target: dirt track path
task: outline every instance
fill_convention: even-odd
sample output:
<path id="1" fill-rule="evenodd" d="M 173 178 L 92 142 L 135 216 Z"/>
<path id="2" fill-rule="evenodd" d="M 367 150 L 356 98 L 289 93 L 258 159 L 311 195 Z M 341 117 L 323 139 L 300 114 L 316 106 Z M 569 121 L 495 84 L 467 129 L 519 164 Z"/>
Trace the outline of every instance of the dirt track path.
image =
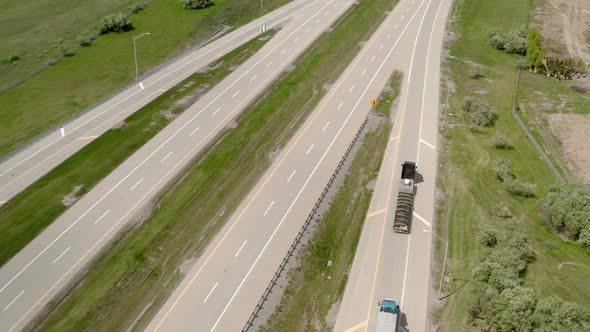
<path id="1" fill-rule="evenodd" d="M 586 0 L 547 0 L 540 11 L 543 29 L 543 35 L 553 43 L 556 50 L 561 50 L 566 51 L 569 56 L 582 59 L 588 64 L 590 64 L 590 48 L 587 39 L 587 35 L 590 31 L 590 1 Z"/>

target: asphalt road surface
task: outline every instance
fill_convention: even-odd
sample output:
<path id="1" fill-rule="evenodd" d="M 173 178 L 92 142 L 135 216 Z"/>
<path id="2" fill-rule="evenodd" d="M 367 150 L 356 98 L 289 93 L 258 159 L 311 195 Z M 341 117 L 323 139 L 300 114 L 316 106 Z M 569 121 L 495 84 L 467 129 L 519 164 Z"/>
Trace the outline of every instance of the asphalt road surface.
<path id="1" fill-rule="evenodd" d="M 313 0 L 296 0 L 212 42 L 203 47 L 190 52 L 150 75 L 137 84 L 130 86 L 115 96 L 84 115 L 69 123 L 63 129 L 63 136 L 60 128 L 56 131 L 0 163 L 0 206 L 96 138 L 172 87 L 208 64 L 216 60 L 260 34 L 262 25 L 272 28 L 293 17 L 308 13 L 306 9 Z"/>
<path id="2" fill-rule="evenodd" d="M 389 143 L 355 257 L 334 331 L 376 331 L 377 302 L 385 298 L 397 301 L 401 304 L 401 331 L 431 331 L 429 312 L 433 299 L 430 291 L 433 287 L 430 274 L 432 245 L 433 241 L 434 195 L 436 179 L 440 62 L 443 37 L 447 16 L 451 6 L 451 0 L 424 0 L 426 10 L 413 33 L 403 41 L 411 55 L 401 63 L 405 73 L 401 103 L 391 139 Z M 393 220 L 401 171 L 401 164 L 405 161 L 417 161 L 419 172 L 413 222 L 410 236 L 392 232 Z"/>
<path id="3" fill-rule="evenodd" d="M 408 36 L 416 35 L 420 21 L 427 9 L 431 17 L 430 0 L 402 0 L 364 47 L 360 53 L 333 86 L 328 94 L 277 158 L 271 167 L 213 240 L 182 282 L 149 324 L 147 331 L 238 331 L 242 329 L 323 190 L 371 108 L 370 103 L 380 94 L 396 66 L 396 55 L 407 58 L 412 49 L 400 41 Z"/>
<path id="4" fill-rule="evenodd" d="M 233 119 L 267 87 L 300 54 L 325 30 L 345 12 L 352 3 L 339 0 L 311 1 L 295 16 L 256 54 L 237 69 L 134 154 L 61 216 L 26 247 L 0 269 L 0 331 L 9 331 L 21 329 L 40 312 L 42 308 L 72 280 L 86 265 L 133 217 L 150 200 L 227 126 L 231 126 Z"/>

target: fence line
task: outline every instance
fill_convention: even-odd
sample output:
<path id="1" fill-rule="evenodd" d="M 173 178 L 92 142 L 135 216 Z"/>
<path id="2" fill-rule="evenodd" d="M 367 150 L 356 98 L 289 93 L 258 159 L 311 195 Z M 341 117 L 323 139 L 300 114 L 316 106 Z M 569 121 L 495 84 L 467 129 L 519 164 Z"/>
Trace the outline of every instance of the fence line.
<path id="1" fill-rule="evenodd" d="M 289 249 L 286 255 L 281 262 L 277 270 L 263 293 L 263 294 L 241 332 L 248 332 L 254 325 L 254 321 L 258 316 L 258 314 L 271 293 L 272 289 L 276 284 L 290 258 L 293 256 L 294 252 L 301 241 L 301 239 L 316 213 L 320 205 L 342 167 L 354 145 L 357 141 L 368 120 L 367 116 L 346 151 L 321 194 Z"/>

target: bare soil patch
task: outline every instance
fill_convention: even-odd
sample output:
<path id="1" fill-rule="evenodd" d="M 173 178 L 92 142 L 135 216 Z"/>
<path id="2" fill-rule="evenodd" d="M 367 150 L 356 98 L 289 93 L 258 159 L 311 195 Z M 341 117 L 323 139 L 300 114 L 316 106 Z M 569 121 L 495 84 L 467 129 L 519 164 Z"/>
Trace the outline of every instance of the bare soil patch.
<path id="1" fill-rule="evenodd" d="M 569 56 L 582 59 L 588 64 L 590 64 L 590 45 L 588 45 L 587 38 L 590 31 L 590 1 L 586 0 L 544 0 L 542 4 L 538 7 L 535 18 L 538 23 L 536 24 L 542 33 L 547 53 L 550 56 Z"/>
<path id="2" fill-rule="evenodd" d="M 553 114 L 548 117 L 549 126 L 551 131 L 561 143 L 564 156 L 572 173 L 575 178 L 590 184 L 590 147 L 587 142 L 590 142 L 590 115 L 568 114 Z"/>

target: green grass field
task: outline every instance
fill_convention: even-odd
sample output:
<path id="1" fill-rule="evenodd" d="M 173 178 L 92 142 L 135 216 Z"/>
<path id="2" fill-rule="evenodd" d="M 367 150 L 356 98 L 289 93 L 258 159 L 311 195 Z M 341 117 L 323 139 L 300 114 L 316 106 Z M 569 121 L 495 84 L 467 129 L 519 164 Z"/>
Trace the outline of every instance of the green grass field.
<path id="1" fill-rule="evenodd" d="M 450 95 L 446 126 L 441 129 L 444 145 L 441 151 L 438 184 L 444 198 L 440 201 L 437 209 L 438 231 L 450 242 L 447 272 L 452 281 L 444 286 L 445 293 L 460 289 L 448 298 L 442 312 L 438 312 L 443 330 L 448 331 L 468 331 L 473 329 L 467 324 L 467 288 L 458 288 L 470 279 L 471 268 L 479 259 L 480 246 L 477 240 L 477 232 L 481 223 L 496 216 L 496 206 L 502 202 L 509 206 L 515 216 L 526 217 L 529 237 L 537 254 L 536 262 L 529 265 L 525 278 L 525 285 L 534 288 L 540 299 L 550 294 L 555 294 L 586 307 L 590 306 L 590 255 L 578 245 L 562 240 L 548 230 L 538 214 L 539 198 L 543 197 L 549 187 L 555 184 L 554 178 L 511 116 L 512 96 L 516 75 L 516 57 L 488 47 L 487 35 L 490 29 L 497 27 L 505 31 L 522 26 L 526 22 L 529 0 L 460 0 L 455 2 L 453 14 L 456 18 L 449 28 L 456 34 L 449 46 L 451 58 L 445 60 L 445 70 L 455 85 L 455 90 Z M 472 132 L 462 116 L 461 105 L 464 96 L 479 94 L 495 108 L 499 116 L 494 128 L 483 129 L 477 133 Z M 537 185 L 537 198 L 529 199 L 511 197 L 493 173 L 493 159 L 503 156 L 512 162 L 515 175 L 519 178 Z M 507 137 L 514 145 L 514 150 L 497 150 L 492 145 L 492 136 L 498 132 Z M 540 79 L 536 84 L 525 77 L 526 84 L 535 84 L 535 89 L 544 90 L 546 82 Z M 471 79 L 470 75 L 476 68 L 483 77 L 479 79 Z M 577 262 L 573 265 L 561 268 L 560 263 Z M 528 90 L 520 90 L 518 96 L 522 99 Z"/>
<path id="2" fill-rule="evenodd" d="M 229 130 L 194 162 L 187 172 L 156 200 L 151 216 L 124 234 L 100 257 L 92 268 L 64 299 L 55 304 L 37 328 L 42 331 L 125 330 L 133 324 L 135 330 L 140 330 L 163 303 L 182 278 L 177 268 L 188 260 L 197 257 L 204 247 L 223 225 L 264 172 L 270 165 L 270 155 L 283 147 L 326 93 L 326 87 L 337 79 L 359 51 L 361 41 L 368 40 L 385 16 L 384 12 L 391 9 L 391 0 L 362 0 L 344 15 L 329 34 L 321 36 L 294 65 L 294 69 L 288 72 L 237 119 L 237 127 Z"/>
<path id="3" fill-rule="evenodd" d="M 399 93 L 400 75 L 395 73 L 389 85 L 391 89 L 381 95 L 379 104 L 373 111 L 373 116 L 379 114 L 379 122 L 377 127 L 366 134 L 362 141 L 355 143 L 361 145 L 353 158 L 351 165 L 341 186 L 331 202 L 330 207 L 317 221 L 317 228 L 309 241 L 296 258 L 300 265 L 288 272 L 288 283 L 279 304 L 261 331 L 331 331 L 330 327 L 326 321 L 326 316 L 333 305 L 341 299 L 347 283 L 349 270 L 352 263 L 373 193 L 368 184 L 377 177 L 391 130 L 390 110 Z M 327 266 L 328 260 L 332 261 L 331 266 Z"/>
<path id="4" fill-rule="evenodd" d="M 110 130 L 58 166 L 0 208 L 0 267 L 25 246 L 67 209 L 61 200 L 67 195 L 72 192 L 79 186 L 76 197 L 81 197 L 168 124 L 174 117 L 188 108 L 202 95 L 231 73 L 232 69 L 244 62 L 260 49 L 267 42 L 259 37 L 234 50 L 211 65 L 209 70 L 194 74 L 165 93 L 126 119 L 124 126 Z M 184 103 L 177 104 L 182 98 L 187 98 Z M 270 31 L 264 36 L 274 34 L 274 31 Z M 185 88 L 188 84 L 192 88 Z"/>
<path id="5" fill-rule="evenodd" d="M 99 22 L 102 17 L 114 12 L 129 12 L 131 6 L 145 1 L 138 0 L 86 0 L 33 1 L 3 0 L 0 5 L 2 9 L 0 15 L 0 91 L 6 90 L 7 86 L 25 78 L 46 67 L 48 61 L 62 57 L 60 48 L 65 47 L 71 49 L 79 47 L 79 40 L 84 37 L 92 35 L 94 26 Z M 9 62 L 9 55 L 18 55 L 20 59 L 14 63 Z"/>
<path id="6" fill-rule="evenodd" d="M 67 57 L 31 78 L 16 86 L 0 93 L 0 156 L 6 155 L 52 127 L 66 120 L 102 98 L 110 95 L 132 81 L 135 75 L 132 35 L 147 32 L 152 34 L 137 40 L 138 60 L 141 72 L 145 72 L 198 41 L 204 40 L 219 28 L 225 25 L 236 27 L 244 24 L 278 6 L 289 2 L 289 0 L 265 0 L 265 11 L 260 10 L 258 0 L 216 0 L 216 5 L 203 10 L 185 10 L 177 0 L 153 0 L 145 9 L 129 17 L 136 30 L 125 33 L 112 33 L 101 36 L 89 47 L 79 48 L 74 56 Z M 21 21 L 11 21 L 5 24 L 18 26 L 30 24 L 35 19 L 28 16 Z M 36 13 L 39 9 L 30 2 L 16 2 L 15 8 L 30 5 L 34 7 L 31 11 Z M 54 21 L 56 13 L 49 11 L 42 11 L 39 15 L 47 15 L 46 20 Z M 130 1 L 110 0 L 111 6 Z M 65 5 L 54 8 L 65 10 L 69 5 Z M 42 52 L 42 50 L 32 50 L 31 53 Z M 106 0 L 97 1 L 106 5 Z M 8 37 L 0 35 L 0 40 Z M 9 26 L 7 30 L 16 30 Z M 17 63 L 9 66 L 21 66 Z M 59 0 L 60 4 L 67 1 Z"/>

